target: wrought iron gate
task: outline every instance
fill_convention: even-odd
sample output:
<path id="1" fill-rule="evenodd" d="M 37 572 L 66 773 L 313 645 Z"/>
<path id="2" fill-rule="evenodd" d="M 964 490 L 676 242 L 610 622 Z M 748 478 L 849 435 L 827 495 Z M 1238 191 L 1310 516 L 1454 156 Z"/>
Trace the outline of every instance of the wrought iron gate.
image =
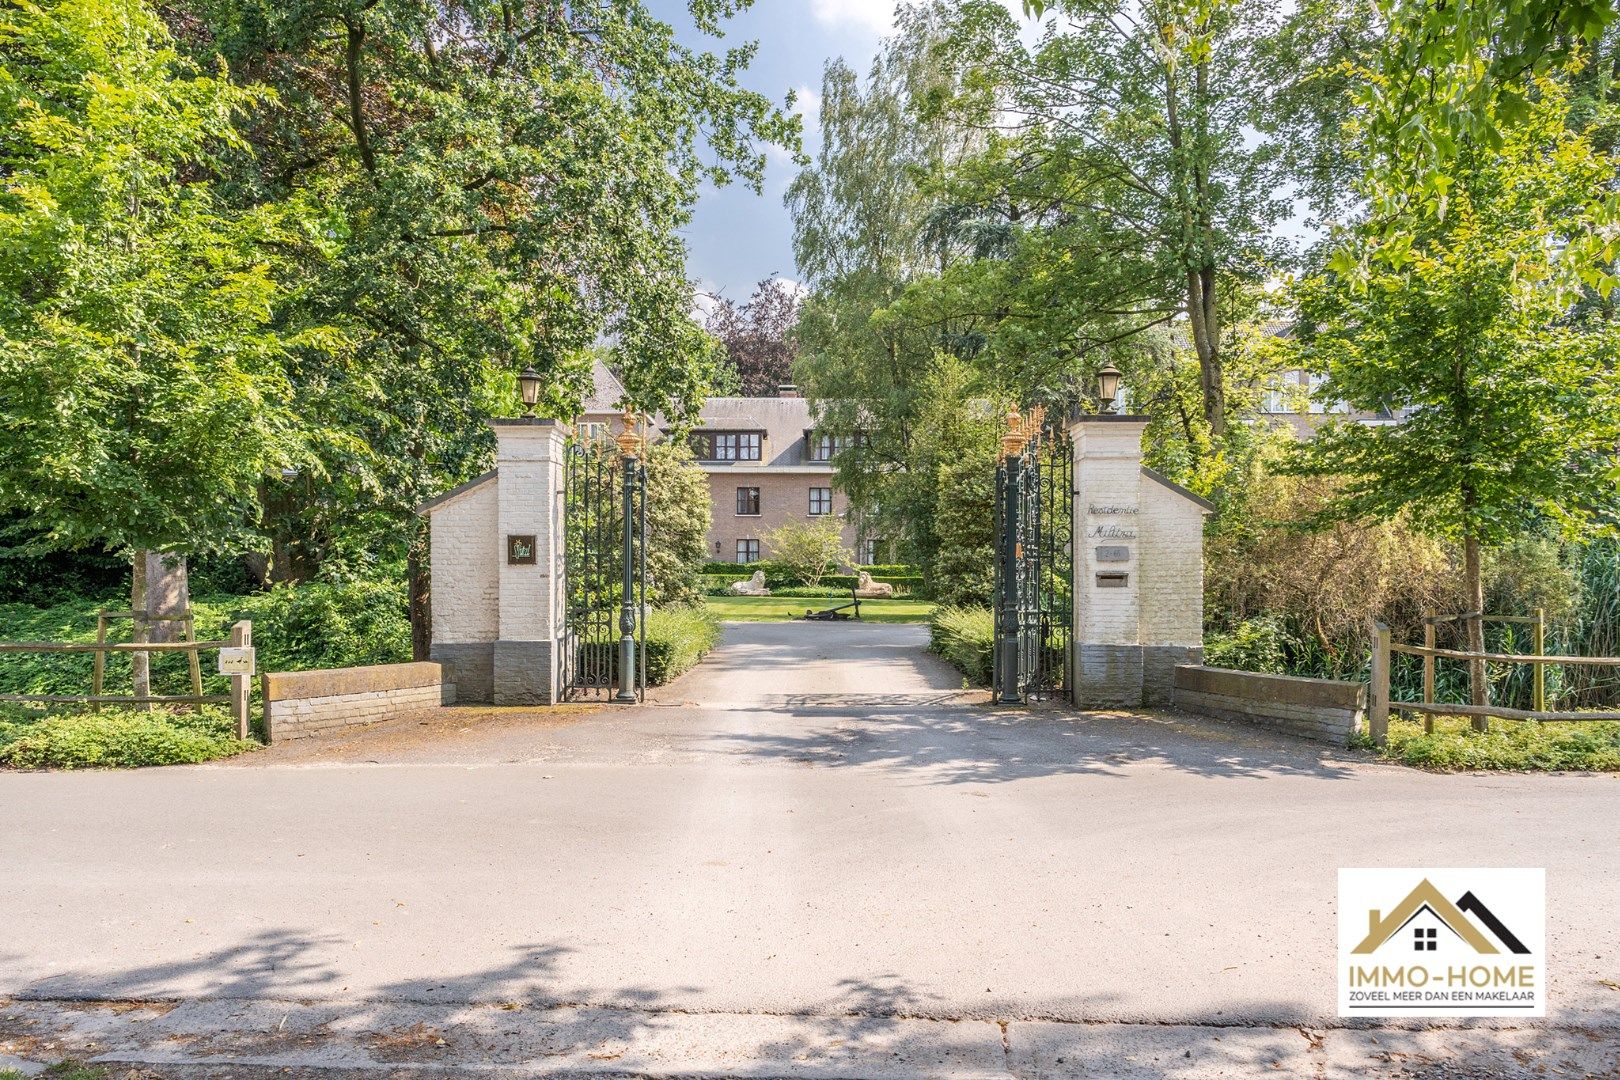
<path id="1" fill-rule="evenodd" d="M 622 447 L 606 437 L 572 436 L 567 447 L 564 471 L 566 613 L 561 641 L 561 677 L 564 700 L 642 700 L 646 685 L 646 470 L 633 433 Z M 635 643 L 627 678 L 621 678 L 626 638 Z"/>
<path id="2" fill-rule="evenodd" d="M 1011 413 L 996 474 L 996 538 L 995 587 L 996 645 L 993 657 L 993 690 L 997 703 L 1012 704 L 1067 697 L 1072 687 L 1073 559 L 1073 452 L 1063 424 L 1047 421 L 1044 409 L 1037 407 L 1026 417 Z"/>

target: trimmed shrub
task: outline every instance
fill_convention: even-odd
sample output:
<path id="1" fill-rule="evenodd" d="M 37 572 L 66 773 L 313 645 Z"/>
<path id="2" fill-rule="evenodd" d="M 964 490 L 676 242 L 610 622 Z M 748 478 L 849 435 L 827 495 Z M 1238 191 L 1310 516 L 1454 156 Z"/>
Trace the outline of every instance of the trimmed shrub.
<path id="1" fill-rule="evenodd" d="M 199 763 L 256 748 L 256 742 L 237 740 L 228 710 L 206 705 L 193 714 L 157 708 L 144 712 L 132 708 L 104 706 L 100 712 L 74 711 L 51 713 L 0 706 L 0 765 L 22 769 L 120 768 Z"/>
<path id="2" fill-rule="evenodd" d="M 701 606 L 672 606 L 650 610 L 647 615 L 645 640 L 647 681 L 652 686 L 663 685 L 694 667 L 718 642 L 721 630 L 718 620 Z M 612 679 L 618 676 L 618 646 L 615 637 L 608 640 L 581 642 L 577 661 L 582 668 L 598 669 L 604 665 Z"/>
<path id="3" fill-rule="evenodd" d="M 994 642 L 994 615 L 988 607 L 943 607 L 936 610 L 930 621 L 930 650 L 954 665 L 975 685 L 988 685 L 991 679 Z"/>
<path id="4" fill-rule="evenodd" d="M 689 670 L 699 662 L 719 641 L 721 630 L 718 620 L 701 606 L 672 606 L 649 611 L 646 626 L 647 675 L 650 685 L 663 685 Z"/>

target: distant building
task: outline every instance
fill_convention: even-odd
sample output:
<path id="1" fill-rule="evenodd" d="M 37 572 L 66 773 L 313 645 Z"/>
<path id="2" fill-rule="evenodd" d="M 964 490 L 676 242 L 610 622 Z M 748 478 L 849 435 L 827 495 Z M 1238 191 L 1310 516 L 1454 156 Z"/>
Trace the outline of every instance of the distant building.
<path id="1" fill-rule="evenodd" d="M 712 523 L 706 542 L 711 560 L 748 564 L 772 557 L 766 534 L 791 521 L 810 522 L 831 518 L 841 523 L 844 542 L 862 564 L 875 561 L 875 544 L 862 541 L 846 497 L 835 488 L 832 457 L 844 447 L 814 430 L 809 403 L 791 386 L 782 386 L 774 397 L 713 397 L 703 407 L 689 440 L 699 465 L 708 474 Z M 618 404 L 624 396 L 622 385 L 605 365 L 598 361 L 593 371 L 593 388 L 578 423 L 582 434 L 606 436 L 620 430 Z"/>

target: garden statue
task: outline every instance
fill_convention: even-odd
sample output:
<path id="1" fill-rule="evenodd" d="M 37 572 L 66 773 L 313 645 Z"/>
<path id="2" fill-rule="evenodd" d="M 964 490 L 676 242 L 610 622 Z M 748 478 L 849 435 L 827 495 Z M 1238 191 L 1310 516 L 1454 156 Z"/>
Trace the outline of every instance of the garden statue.
<path id="1" fill-rule="evenodd" d="M 860 570 L 855 592 L 858 597 L 866 599 L 881 598 L 892 598 L 894 594 L 894 585 L 887 583 L 874 582 L 869 572 Z"/>
<path id="2" fill-rule="evenodd" d="M 765 583 L 765 572 L 761 570 L 754 572 L 751 578 L 745 581 L 736 581 L 729 586 L 728 592 L 733 595 L 754 596 L 770 596 L 770 591 Z"/>

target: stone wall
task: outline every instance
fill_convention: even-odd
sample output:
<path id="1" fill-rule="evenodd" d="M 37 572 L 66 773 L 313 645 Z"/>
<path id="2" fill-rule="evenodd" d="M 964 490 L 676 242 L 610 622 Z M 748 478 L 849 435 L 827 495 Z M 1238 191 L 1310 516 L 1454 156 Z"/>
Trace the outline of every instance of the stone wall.
<path id="1" fill-rule="evenodd" d="M 1365 719 L 1367 688 L 1364 683 L 1264 674 L 1183 664 L 1175 669 L 1173 703 L 1177 709 L 1243 722 L 1302 738 L 1344 746 Z"/>
<path id="2" fill-rule="evenodd" d="M 454 703 L 456 685 L 445 681 L 443 667 L 437 663 L 408 663 L 261 675 L 266 742 L 275 742 L 312 736 L 347 727 L 375 723 L 404 713 Z"/>

